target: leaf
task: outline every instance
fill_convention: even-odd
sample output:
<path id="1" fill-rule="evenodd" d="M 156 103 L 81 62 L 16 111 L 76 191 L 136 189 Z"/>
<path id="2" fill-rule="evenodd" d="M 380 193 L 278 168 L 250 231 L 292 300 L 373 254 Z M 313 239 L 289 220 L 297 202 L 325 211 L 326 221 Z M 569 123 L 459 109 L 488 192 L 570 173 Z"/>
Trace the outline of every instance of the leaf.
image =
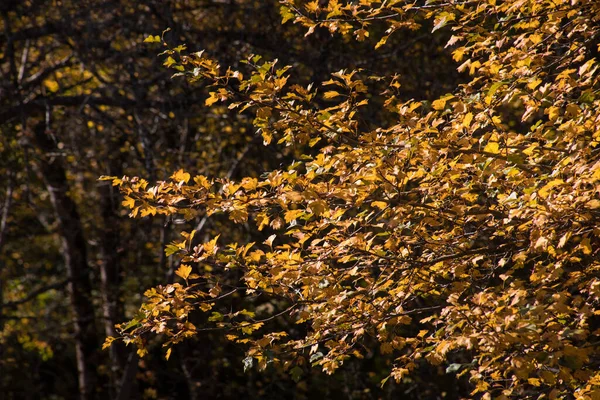
<path id="1" fill-rule="evenodd" d="M 166 360 L 169 360 L 170 356 L 171 356 L 172 348 L 173 347 L 169 347 L 166 352 L 165 357 Z"/>
<path id="2" fill-rule="evenodd" d="M 450 94 L 448 94 L 432 102 L 432 107 L 436 110 L 443 110 L 446 106 L 447 101 L 453 98 L 454 98 L 454 96 Z"/>
<path id="3" fill-rule="evenodd" d="M 435 19 L 434 23 L 435 24 L 431 32 L 433 33 L 434 32 L 444 27 L 448 22 L 449 21 L 447 13 L 443 13 L 442 12 L 441 17 L 436 18 L 436 21 Z"/>
<path id="4" fill-rule="evenodd" d="M 247 221 L 249 215 L 247 210 L 243 208 L 237 208 L 230 212 L 229 217 L 232 220 L 236 223 L 243 223 Z"/>
<path id="5" fill-rule="evenodd" d="M 324 98 L 327 99 L 331 99 L 342 95 L 338 92 L 336 91 L 328 91 L 324 93 Z"/>
<path id="6" fill-rule="evenodd" d="M 542 82 L 542 80 L 537 78 L 533 79 L 527 84 L 527 87 L 531 90 L 533 90 L 537 88 Z"/>
<path id="7" fill-rule="evenodd" d="M 541 384 L 540 380 L 536 378 L 530 378 L 526 381 L 528 381 L 528 383 L 536 387 L 539 387 Z"/>
<path id="8" fill-rule="evenodd" d="M 484 149 L 484 152 L 488 153 L 497 154 L 500 152 L 499 149 L 499 143 L 490 141 L 491 142 L 488 142 Z"/>
<path id="9" fill-rule="evenodd" d="M 221 313 L 217 312 L 213 312 L 209 318 L 208 317 L 208 321 L 213 322 L 217 322 L 222 321 L 224 317 Z"/>
<path id="10" fill-rule="evenodd" d="M 146 43 L 160 43 L 161 41 L 161 40 L 160 36 L 156 35 L 150 35 L 146 37 L 143 42 Z"/>
<path id="11" fill-rule="evenodd" d="M 181 248 L 173 244 L 170 244 L 165 247 L 165 255 L 168 257 L 180 251 L 181 249 Z"/>
<path id="12" fill-rule="evenodd" d="M 585 255 L 589 255 L 592 253 L 592 249 L 590 239 L 587 237 L 583 239 L 580 244 L 580 247 Z"/>
<path id="13" fill-rule="evenodd" d="M 125 196 L 124 201 L 122 201 L 122 205 L 131 209 L 133 209 L 135 205 L 135 199 L 132 198 L 128 196 Z"/>
<path id="14" fill-rule="evenodd" d="M 558 247 L 559 249 L 564 247 L 569 239 L 571 238 L 572 232 L 570 231 L 568 231 L 561 237 L 558 243 Z"/>
<path id="15" fill-rule="evenodd" d="M 295 16 L 292 12 L 290 8 L 285 6 L 281 6 L 280 9 L 280 13 L 282 17 L 282 21 L 281 24 L 285 24 L 286 22 L 295 18 Z"/>
<path id="16" fill-rule="evenodd" d="M 181 169 L 180 169 L 171 176 L 171 179 L 175 181 L 180 183 L 182 182 L 187 184 L 189 181 L 191 177 L 189 173 L 183 171 L 185 170 Z"/>
<path id="17" fill-rule="evenodd" d="M 374 201 L 370 204 L 374 207 L 378 208 L 382 210 L 386 208 L 387 208 L 388 204 L 386 202 L 380 201 Z"/>
<path id="18" fill-rule="evenodd" d="M 117 338 L 111 337 L 110 336 L 106 338 L 102 346 L 102 350 L 109 348 L 116 339 Z"/>
<path id="19" fill-rule="evenodd" d="M 473 114 L 470 112 L 464 116 L 462 124 L 464 128 L 469 128 L 473 119 Z"/>
<path id="20" fill-rule="evenodd" d="M 274 234 L 272 235 L 271 235 L 263 242 L 266 244 L 271 247 L 273 242 L 276 237 L 276 235 Z"/>
<path id="21" fill-rule="evenodd" d="M 43 81 L 43 85 L 51 92 L 54 93 L 58 91 L 60 87 L 57 81 L 48 79 L 47 79 Z"/>
<path id="22" fill-rule="evenodd" d="M 294 220 L 298 218 L 300 215 L 304 214 L 304 211 L 302 210 L 290 210 L 286 212 L 284 216 L 286 222 L 289 223 Z"/>
<path id="23" fill-rule="evenodd" d="M 252 368 L 253 364 L 253 358 L 250 356 L 247 357 L 243 359 L 243 364 L 244 372 L 246 372 Z"/>
<path id="24" fill-rule="evenodd" d="M 168 57 L 164 63 L 162 64 L 167 67 L 172 67 L 170 66 L 174 65 L 178 63 L 170 56 L 168 56 Z"/>
<path id="25" fill-rule="evenodd" d="M 448 374 L 457 372 L 462 368 L 463 364 L 455 363 L 451 363 L 446 369 L 446 373 Z"/>
<path id="26" fill-rule="evenodd" d="M 600 200 L 596 199 L 592 200 L 590 200 L 590 201 L 586 203 L 586 206 L 591 209 L 599 209 L 600 207 Z"/>
<path id="27" fill-rule="evenodd" d="M 312 138 L 309 142 L 309 147 L 314 147 L 322 138 L 319 136 Z"/>
<path id="28" fill-rule="evenodd" d="M 309 209 L 314 215 L 319 216 L 323 214 L 328 207 L 326 202 L 322 200 L 314 200 L 316 201 L 312 201 L 309 205 Z"/>
<path id="29" fill-rule="evenodd" d="M 557 186 L 564 184 L 564 181 L 561 179 L 555 179 L 549 182 L 538 191 L 538 195 L 542 198 L 544 199 L 548 197 L 550 193 L 550 190 Z"/>
<path id="30" fill-rule="evenodd" d="M 217 93 L 215 92 L 210 92 L 210 97 L 205 100 L 205 105 L 210 107 L 211 106 L 218 101 L 219 101 L 219 97 Z"/>
<path id="31" fill-rule="evenodd" d="M 501 86 L 505 85 L 505 81 L 500 81 L 493 83 L 488 90 L 485 100 L 486 104 L 490 105 L 492 101 L 493 97 L 497 91 Z"/>
<path id="32" fill-rule="evenodd" d="M 192 267 L 188 265 L 184 264 L 181 264 L 179 268 L 175 271 L 176 275 L 180 276 L 182 279 L 187 280 L 187 279 L 190 274 L 192 270 Z"/>
<path id="33" fill-rule="evenodd" d="M 379 49 L 381 46 L 385 45 L 388 39 L 389 39 L 389 35 L 385 35 L 387 36 L 384 36 L 379 40 L 375 46 L 375 49 Z"/>

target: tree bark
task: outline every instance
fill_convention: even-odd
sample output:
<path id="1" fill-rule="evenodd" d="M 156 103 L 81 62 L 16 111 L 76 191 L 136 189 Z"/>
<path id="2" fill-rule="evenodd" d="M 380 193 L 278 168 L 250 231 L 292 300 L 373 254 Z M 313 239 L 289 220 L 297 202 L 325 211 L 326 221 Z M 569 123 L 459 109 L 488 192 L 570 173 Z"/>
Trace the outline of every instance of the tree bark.
<path id="1" fill-rule="evenodd" d="M 71 303 L 78 375 L 79 393 L 80 400 L 90 400 L 95 398 L 95 388 L 97 381 L 96 367 L 98 360 L 97 350 L 99 345 L 94 325 L 94 308 L 91 296 L 92 288 L 86 248 L 86 243 L 79 214 L 75 203 L 68 193 L 69 187 L 64 167 L 59 158 L 47 156 L 57 150 L 55 143 L 46 132 L 44 123 L 39 123 L 34 130 L 33 141 L 42 153 L 38 161 L 38 171 L 49 193 L 58 224 L 62 250 L 69 281 L 68 286 L 68 291 Z"/>
<path id="2" fill-rule="evenodd" d="M 99 235 L 100 251 L 100 270 L 103 319 L 105 335 L 114 337 L 118 335 L 114 325 L 124 320 L 123 306 L 120 297 L 121 276 L 118 247 L 120 246 L 120 220 L 117 213 L 118 201 L 117 194 L 112 185 L 102 181 L 98 188 L 100 210 L 102 225 Z M 119 390 L 121 376 L 127 363 L 125 346 L 121 341 L 112 343 L 109 349 L 112 370 L 111 379 L 111 385 L 114 398 Z M 122 171 L 114 160 L 110 160 L 109 171 L 108 175 L 121 175 Z"/>

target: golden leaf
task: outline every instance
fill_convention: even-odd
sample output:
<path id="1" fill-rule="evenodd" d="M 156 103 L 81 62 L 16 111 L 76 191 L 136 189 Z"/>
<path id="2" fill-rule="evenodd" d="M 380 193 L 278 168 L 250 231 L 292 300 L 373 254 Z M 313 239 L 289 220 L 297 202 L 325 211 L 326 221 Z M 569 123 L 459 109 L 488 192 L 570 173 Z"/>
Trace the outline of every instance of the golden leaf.
<path id="1" fill-rule="evenodd" d="M 188 265 L 184 264 L 181 264 L 179 268 L 175 271 L 176 274 L 185 280 L 187 280 L 187 279 L 190 274 L 192 270 L 192 267 Z"/>

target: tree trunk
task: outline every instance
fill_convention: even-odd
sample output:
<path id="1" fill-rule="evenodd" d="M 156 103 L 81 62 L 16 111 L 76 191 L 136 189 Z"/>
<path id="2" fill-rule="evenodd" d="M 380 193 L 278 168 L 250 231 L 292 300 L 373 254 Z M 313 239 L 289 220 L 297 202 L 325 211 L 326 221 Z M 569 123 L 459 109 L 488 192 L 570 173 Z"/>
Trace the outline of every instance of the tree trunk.
<path id="1" fill-rule="evenodd" d="M 102 228 L 99 235 L 100 249 L 100 269 L 103 319 L 105 335 L 114 337 L 118 336 L 114 325 L 124 320 L 123 306 L 120 300 L 120 287 L 121 283 L 119 253 L 120 240 L 119 217 L 116 211 L 118 204 L 117 194 L 111 185 L 107 182 L 102 182 L 98 189 Z M 121 375 L 127 363 L 125 346 L 121 341 L 112 343 L 109 349 L 111 364 L 111 385 L 114 398 L 119 387 Z M 122 171 L 119 167 L 112 166 L 108 175 L 120 175 Z"/>
<path id="2" fill-rule="evenodd" d="M 42 153 L 38 161 L 38 170 L 48 190 L 57 220 L 60 234 L 62 251 L 69 280 L 68 289 L 72 311 L 79 389 L 79 396 L 81 400 L 89 400 L 95 398 L 95 387 L 97 383 L 97 376 L 95 368 L 98 361 L 97 351 L 99 346 L 94 325 L 94 309 L 91 297 L 92 288 L 88 263 L 85 240 L 82 226 L 75 202 L 68 194 L 69 188 L 64 167 L 59 158 L 47 156 L 50 153 L 58 151 L 54 142 L 45 131 L 45 124 L 41 123 L 36 126 L 34 134 L 34 142 Z"/>

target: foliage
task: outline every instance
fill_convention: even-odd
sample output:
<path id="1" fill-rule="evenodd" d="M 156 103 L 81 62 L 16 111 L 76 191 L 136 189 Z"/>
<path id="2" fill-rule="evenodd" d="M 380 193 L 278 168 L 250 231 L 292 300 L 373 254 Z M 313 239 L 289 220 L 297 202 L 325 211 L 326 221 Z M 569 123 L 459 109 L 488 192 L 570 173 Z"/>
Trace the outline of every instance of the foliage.
<path id="1" fill-rule="evenodd" d="M 452 89 L 465 76 L 446 66 L 452 55 L 442 47 L 450 35 L 445 30 L 432 39 L 427 24 L 418 31 L 399 32 L 374 56 L 375 32 L 361 43 L 344 36 L 331 37 L 323 28 L 304 38 L 305 28 L 289 23 L 281 26 L 281 11 L 276 0 L 148 0 L 141 3 L 117 0 L 56 1 L 8 0 L 0 2 L 0 251 L 0 391 L 7 399 L 32 398 L 71 398 L 79 391 L 80 398 L 124 398 L 173 398 L 221 397 L 226 398 L 334 398 L 339 395 L 356 398 L 389 397 L 400 392 L 413 399 L 431 398 L 435 393 L 459 391 L 453 376 L 439 378 L 436 368 L 423 368 L 408 385 L 378 385 L 387 373 L 390 359 L 376 350 L 365 360 L 351 360 L 333 377 L 300 365 L 292 374 L 272 367 L 265 373 L 240 368 L 244 347 L 227 340 L 220 330 L 207 330 L 173 350 L 169 360 L 164 360 L 159 340 L 146 339 L 147 356 L 138 362 L 134 349 L 116 345 L 101 353 L 102 338 L 116 335 L 114 323 L 136 317 L 144 291 L 161 283 L 172 284 L 181 261 L 164 253 L 163 248 L 181 233 L 184 219 L 161 215 L 130 220 L 120 206 L 119 191 L 96 179 L 101 175 L 145 176 L 149 181 L 163 180 L 180 168 L 199 174 L 232 178 L 255 177 L 301 157 L 300 146 L 261 146 L 262 137 L 254 134 L 252 113 L 229 110 L 224 102 L 204 107 L 210 90 L 206 80 L 190 84 L 184 79 L 167 79 L 176 70 L 165 68 L 156 53 L 167 43 L 189 43 L 203 48 L 234 69 L 241 69 L 238 60 L 250 52 L 295 68 L 288 85 L 329 80 L 329 71 L 361 68 L 370 76 L 395 71 L 403 100 L 413 97 L 434 99 Z M 263 241 L 273 232 L 258 232 L 248 224 L 229 225 L 227 215 L 198 216 L 189 222 L 199 229 L 194 240 L 205 242 L 220 233 L 219 243 Z M 229 307 L 263 313 L 280 306 L 267 297 L 248 297 L 242 289 L 220 300 L 220 314 L 227 315 Z M 389 115 L 381 106 L 362 109 L 361 120 L 370 124 Z M 268 324 L 294 335 L 306 328 L 278 318 Z M 201 327 L 213 312 L 190 314 L 189 322 Z M 220 278 L 223 287 L 239 282 L 240 269 Z M 332 103 L 317 97 L 317 109 Z M 378 91 L 386 82 L 372 80 Z M 311 148 L 314 156 L 324 141 Z"/>
<path id="2" fill-rule="evenodd" d="M 496 0 L 407 2 L 403 1 L 281 1 L 282 20 L 305 26 L 307 36 L 325 27 L 334 35 L 374 41 L 381 52 L 393 34 L 431 24 L 433 37 L 451 29 L 448 47 L 470 80 L 433 101 L 404 99 L 398 77 L 389 72 L 374 76 L 364 69 L 341 70 L 315 84 L 292 84 L 294 68 L 251 55 L 240 67 L 223 68 L 210 56 L 167 47 L 165 66 L 189 81 L 211 85 L 205 106 L 224 106 L 250 116 L 264 142 L 296 149 L 297 159 L 278 169 L 241 179 L 213 178 L 181 170 L 152 186 L 144 179 L 107 177 L 121 189 L 133 217 L 159 215 L 190 220 L 200 216 L 227 215 L 233 224 L 254 224 L 259 241 L 223 243 L 216 236 L 199 244 L 192 230 L 166 247 L 167 254 L 177 254 L 183 261 L 177 272 L 182 281 L 150 289 L 139 316 L 120 328 L 124 341 L 136 343 L 142 355 L 148 332 L 164 335 L 168 358 L 172 345 L 206 330 L 222 330 L 229 340 L 248 345 L 245 367 L 279 365 L 297 375 L 296 366 L 310 363 L 332 373 L 351 357 L 370 356 L 375 338 L 380 352 L 395 358 L 389 373 L 397 381 L 408 379 L 423 359 L 471 381 L 473 398 L 597 398 L 600 394 L 600 311 L 600 267 L 598 253 L 600 105 L 597 56 L 600 39 L 600 3 L 592 0 Z M 230 308 L 229 296 L 241 293 L 248 299 L 269 299 L 268 306 Z M 194 312 L 207 315 L 200 327 L 189 321 Z M 296 323 L 284 330 L 277 328 L 283 319 Z"/>

